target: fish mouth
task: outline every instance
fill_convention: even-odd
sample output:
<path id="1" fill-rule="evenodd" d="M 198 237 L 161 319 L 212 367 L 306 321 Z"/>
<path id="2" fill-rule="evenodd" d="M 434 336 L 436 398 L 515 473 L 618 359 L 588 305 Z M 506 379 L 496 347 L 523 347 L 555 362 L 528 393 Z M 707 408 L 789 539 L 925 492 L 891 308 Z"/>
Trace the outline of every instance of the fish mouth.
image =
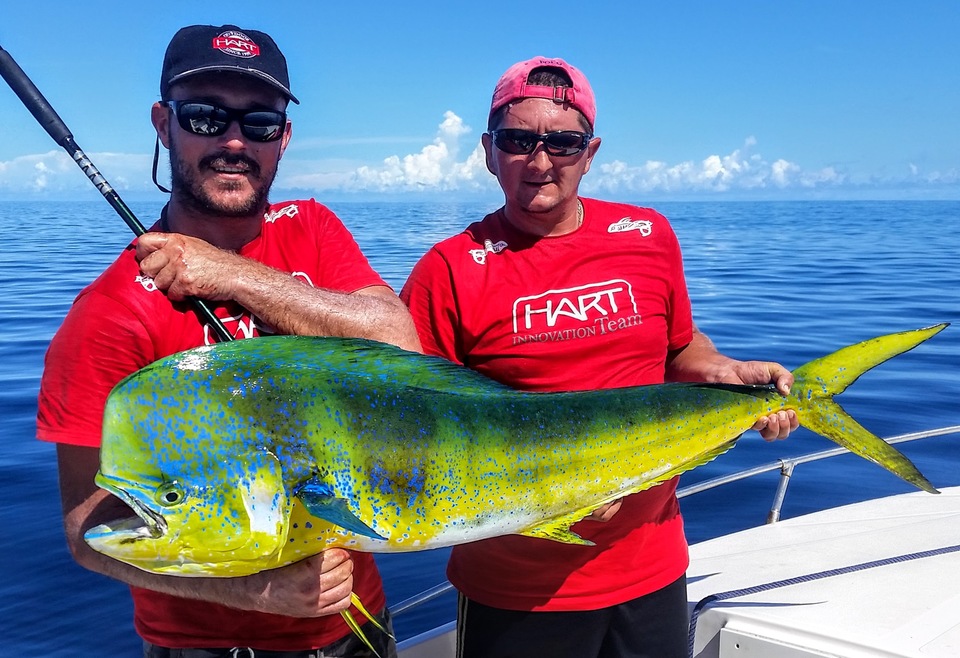
<path id="1" fill-rule="evenodd" d="M 95 479 L 97 485 L 119 498 L 131 509 L 135 516 L 119 519 L 99 525 L 88 530 L 85 534 L 85 539 L 89 542 L 95 542 L 101 544 L 106 540 L 115 543 L 123 544 L 148 539 L 161 539 L 167 532 L 167 522 L 160 513 L 155 511 L 145 504 L 139 497 L 127 490 L 108 481 L 105 477 L 98 473 Z"/>

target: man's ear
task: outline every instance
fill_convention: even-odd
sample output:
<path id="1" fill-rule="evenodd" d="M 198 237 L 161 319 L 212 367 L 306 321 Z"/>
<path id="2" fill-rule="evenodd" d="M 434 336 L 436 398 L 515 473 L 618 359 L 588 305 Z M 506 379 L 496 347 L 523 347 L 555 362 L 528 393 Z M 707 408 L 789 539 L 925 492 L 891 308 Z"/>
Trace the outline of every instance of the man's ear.
<path id="1" fill-rule="evenodd" d="M 159 102 L 155 102 L 151 108 L 151 120 L 157 133 L 158 137 L 165 148 L 169 149 L 170 145 L 170 125 L 171 110 Z"/>
<path id="2" fill-rule="evenodd" d="M 281 139 L 280 151 L 278 157 L 278 161 L 282 158 L 285 151 L 288 145 L 292 135 L 292 122 L 288 119 L 286 123 L 285 129 L 283 135 Z"/>
<path id="3" fill-rule="evenodd" d="M 586 174 L 590 169 L 593 159 L 600 147 L 601 142 L 601 138 L 595 136 L 589 143 L 587 149 L 587 159 L 583 173 Z"/>
<path id="4" fill-rule="evenodd" d="M 493 147 L 492 138 L 490 134 L 485 132 L 481 136 L 481 143 L 485 152 L 485 161 L 488 171 L 495 176 L 497 176 L 493 162 Z"/>

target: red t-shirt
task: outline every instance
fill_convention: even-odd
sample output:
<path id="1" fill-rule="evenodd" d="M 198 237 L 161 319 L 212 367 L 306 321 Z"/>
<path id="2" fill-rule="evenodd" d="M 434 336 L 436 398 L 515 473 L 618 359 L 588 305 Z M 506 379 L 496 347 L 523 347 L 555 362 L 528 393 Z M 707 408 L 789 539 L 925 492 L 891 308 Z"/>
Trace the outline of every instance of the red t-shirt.
<path id="1" fill-rule="evenodd" d="M 38 403 L 38 436 L 41 440 L 91 447 L 100 446 L 102 415 L 108 393 L 120 379 L 156 360 L 180 351 L 217 341 L 211 327 L 202 325 L 189 303 L 173 303 L 140 273 L 131 245 L 94 283 L 82 290 L 47 350 Z M 351 632 L 339 615 L 301 619 L 226 608 L 218 604 L 189 600 L 132 587 L 135 627 L 143 638 L 157 645 L 174 648 L 250 646 L 279 651 L 324 647 Z M 286 272 L 312 286 L 345 292 L 386 284 L 369 265 L 350 233 L 332 211 L 312 200 L 273 204 L 265 215 L 260 235 L 240 250 L 241 255 Z M 380 578 L 371 554 L 355 553 L 354 591 L 372 613 L 386 605 Z M 214 312 L 237 339 L 274 332 L 261 321 L 234 303 L 212 303 Z"/>
<path id="2" fill-rule="evenodd" d="M 579 229 L 565 236 L 538 238 L 515 230 L 499 210 L 431 249 L 415 267 L 401 294 L 413 314 L 424 350 L 463 364 L 514 388 L 537 391 L 583 390 L 663 383 L 667 353 L 685 346 L 692 339 L 692 320 L 678 240 L 665 217 L 649 209 L 582 198 L 585 220 Z M 466 597 L 486 605 L 515 610 L 589 610 L 615 605 L 662 588 L 681 576 L 689 564 L 674 480 L 624 499 L 621 509 L 608 523 L 582 521 L 572 530 L 595 543 L 593 547 L 566 545 L 542 539 L 511 535 L 454 547 L 448 567 L 448 578 Z"/>

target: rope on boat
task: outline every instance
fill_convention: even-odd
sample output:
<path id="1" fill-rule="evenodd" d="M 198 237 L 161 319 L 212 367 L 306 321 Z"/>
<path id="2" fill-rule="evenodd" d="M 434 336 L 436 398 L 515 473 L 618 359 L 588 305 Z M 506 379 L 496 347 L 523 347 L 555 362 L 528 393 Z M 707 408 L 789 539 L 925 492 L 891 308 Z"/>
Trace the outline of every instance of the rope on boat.
<path id="1" fill-rule="evenodd" d="M 699 616 L 706 606 L 716 602 L 767 591 L 793 585 L 893 564 L 958 552 L 960 552 L 960 545 L 946 547 L 897 556 L 795 577 L 754 586 L 710 595 L 699 601 L 694 607 L 691 615 L 688 638 L 688 655 L 693 658 L 696 629 Z"/>

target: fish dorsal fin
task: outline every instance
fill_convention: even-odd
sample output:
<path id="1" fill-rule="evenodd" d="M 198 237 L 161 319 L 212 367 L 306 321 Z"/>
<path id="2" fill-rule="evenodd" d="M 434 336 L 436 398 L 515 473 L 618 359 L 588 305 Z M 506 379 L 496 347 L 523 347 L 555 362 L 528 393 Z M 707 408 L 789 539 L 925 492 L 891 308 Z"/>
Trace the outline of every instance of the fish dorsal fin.
<path id="1" fill-rule="evenodd" d="M 455 391 L 459 394 L 488 394 L 502 392 L 516 392 L 512 388 L 495 381 L 475 371 L 441 357 L 415 353 L 384 343 L 369 340 L 352 338 L 335 338 L 296 337 L 300 340 L 338 340 L 337 351 L 350 373 L 356 377 L 358 373 L 355 363 L 359 361 L 363 363 L 362 373 L 373 381 L 380 379 L 400 383 L 407 387 L 445 392 Z M 329 368 L 329 362 L 324 366 Z"/>
<path id="2" fill-rule="evenodd" d="M 345 499 L 336 497 L 327 486 L 314 479 L 303 484 L 296 490 L 295 495 L 309 512 L 314 516 L 356 534 L 376 539 L 385 540 L 386 538 L 375 531 L 354 514 L 349 508 L 348 503 Z"/>
<path id="3" fill-rule="evenodd" d="M 326 376 L 357 380 L 364 379 L 374 383 L 442 392 L 472 393 L 484 395 L 514 391 L 510 388 L 475 371 L 441 357 L 411 352 L 389 344 L 366 339 L 352 338 L 283 335 L 263 337 L 217 344 L 204 348 L 198 348 L 170 357 L 178 367 L 195 367 L 195 362 L 202 362 L 206 368 L 249 368 L 249 364 L 267 364 L 280 370 L 301 371 L 320 371 Z"/>

